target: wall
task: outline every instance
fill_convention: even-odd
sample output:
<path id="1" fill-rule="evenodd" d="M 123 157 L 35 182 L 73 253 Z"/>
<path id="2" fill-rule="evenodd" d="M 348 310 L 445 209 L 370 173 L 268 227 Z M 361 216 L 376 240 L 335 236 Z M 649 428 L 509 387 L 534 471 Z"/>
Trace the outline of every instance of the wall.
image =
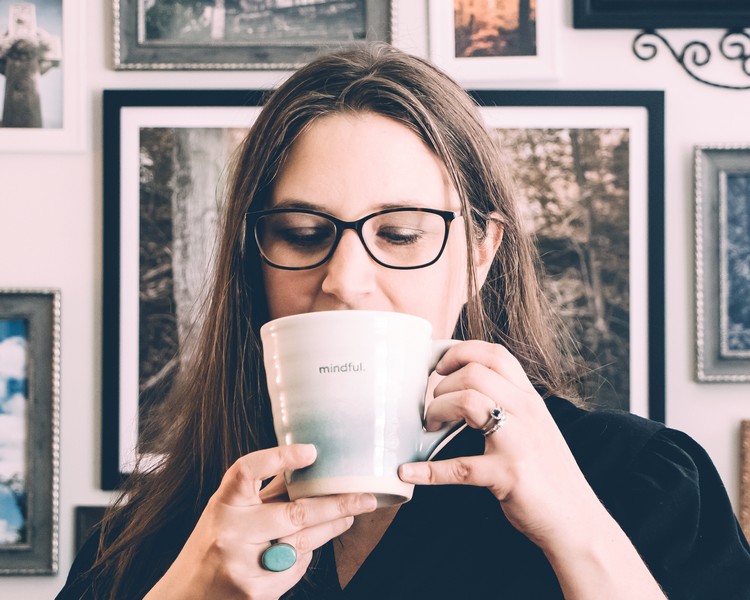
<path id="1" fill-rule="evenodd" d="M 73 510 L 76 505 L 105 503 L 111 495 L 98 489 L 100 421 L 101 256 L 102 248 L 101 90 L 107 88 L 250 88 L 271 86 L 286 74 L 263 72 L 116 72 L 110 69 L 111 11 L 105 2 L 86 2 L 85 67 L 86 151 L 78 153 L 0 153 L 0 215 L 3 233 L 0 240 L 0 287 L 56 287 L 62 290 L 62 433 L 60 539 L 60 574 L 56 577 L 0 577 L 0 598 L 38 600 L 52 598 L 62 585 L 72 559 L 73 535 Z M 562 3 L 559 79 L 548 82 L 508 82 L 494 87 L 590 89 L 666 89 L 666 343 L 667 423 L 685 431 L 702 443 L 716 462 L 734 503 L 738 501 L 739 420 L 750 418 L 750 384 L 699 384 L 694 381 L 693 244 L 692 148 L 696 144 L 750 144 L 750 119 L 747 112 L 750 92 L 722 91 L 698 84 L 682 72 L 663 48 L 653 61 L 643 64 L 629 50 L 635 31 L 572 30 L 570 0 Z M 426 55 L 427 43 L 426 7 L 423 1 L 400 0 L 396 43 L 402 47 Z M 693 33 L 714 39 L 716 31 L 673 32 L 675 38 Z"/>

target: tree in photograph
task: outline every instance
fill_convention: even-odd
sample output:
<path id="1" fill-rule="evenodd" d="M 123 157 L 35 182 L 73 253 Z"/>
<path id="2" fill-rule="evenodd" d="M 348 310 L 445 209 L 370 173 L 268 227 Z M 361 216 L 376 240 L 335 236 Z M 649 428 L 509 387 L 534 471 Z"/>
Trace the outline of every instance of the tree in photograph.
<path id="1" fill-rule="evenodd" d="M 526 218 L 536 236 L 546 274 L 545 289 L 558 311 L 578 339 L 590 373 L 586 392 L 594 401 L 628 409 L 629 389 L 629 199 L 628 132 L 624 130 L 596 129 L 505 129 L 496 131 L 497 142 L 509 160 L 519 189 Z"/>

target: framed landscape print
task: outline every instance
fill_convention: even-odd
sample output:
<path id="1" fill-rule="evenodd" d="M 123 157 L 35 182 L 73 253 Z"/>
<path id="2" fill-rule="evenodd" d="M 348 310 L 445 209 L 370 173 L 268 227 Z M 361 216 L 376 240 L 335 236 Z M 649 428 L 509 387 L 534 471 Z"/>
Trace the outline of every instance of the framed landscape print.
<path id="1" fill-rule="evenodd" d="M 393 27 L 391 0 L 280 0 L 273 2 L 237 0 L 198 0 L 189 2 L 169 0 L 113 0 L 114 28 L 114 65 L 116 69 L 201 69 L 288 70 L 295 69 L 323 51 L 365 39 L 390 41 Z"/>
<path id="2" fill-rule="evenodd" d="M 699 381 L 750 382 L 750 147 L 714 146 L 698 146 L 695 151 L 695 233 L 696 255 L 696 291 L 697 377 Z"/>
<path id="3" fill-rule="evenodd" d="M 84 3 L 67 0 L 34 0 L 28 3 L 15 0 L 0 0 L 0 151 L 21 152 L 80 151 L 84 149 L 86 128 L 83 119 L 82 74 L 83 70 L 81 46 Z"/>
<path id="4" fill-rule="evenodd" d="M 102 488 L 113 490 L 130 471 L 137 457 L 158 460 L 142 433 L 150 412 L 157 408 L 171 387 L 172 379 L 179 366 L 179 353 L 190 329 L 199 326 L 200 313 L 197 309 L 210 264 L 226 163 L 258 114 L 263 97 L 263 91 L 213 90 L 104 90 L 104 236 L 103 279 Z"/>
<path id="5" fill-rule="evenodd" d="M 491 2 L 474 2 L 470 0 L 429 0 L 429 38 L 430 58 L 458 82 L 469 86 L 517 80 L 551 79 L 555 77 L 558 49 L 556 37 L 561 18 L 558 0 L 506 0 Z"/>
<path id="6" fill-rule="evenodd" d="M 59 477 L 60 295 L 56 290 L 22 290 L 2 289 L 0 293 L 0 575 L 43 575 L 56 573 L 58 568 Z"/>
<path id="7" fill-rule="evenodd" d="M 575 28 L 607 28 L 630 29 L 675 28 L 741 28 L 750 26 L 750 4 L 744 0 L 692 0 L 685 2 L 678 0 L 573 0 L 573 22 Z"/>
<path id="8" fill-rule="evenodd" d="M 508 90 L 473 92 L 514 178 L 524 219 L 537 240 L 545 272 L 545 292 L 579 343 L 587 374 L 584 384 L 587 400 L 593 405 L 620 408 L 657 420 L 664 420 L 664 300 L 663 93 L 655 91 L 540 91 Z"/>

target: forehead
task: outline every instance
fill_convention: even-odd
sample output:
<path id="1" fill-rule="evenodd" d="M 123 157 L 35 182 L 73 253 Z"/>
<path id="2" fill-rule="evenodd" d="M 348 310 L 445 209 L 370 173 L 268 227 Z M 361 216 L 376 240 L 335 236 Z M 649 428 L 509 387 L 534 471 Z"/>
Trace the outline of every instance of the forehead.
<path id="1" fill-rule="evenodd" d="M 344 218 L 352 218 L 385 205 L 404 205 L 456 210 L 460 205 L 444 165 L 419 136 L 406 126 L 392 119 L 372 113 L 338 113 L 317 119 L 296 139 L 274 184 L 271 204 L 275 206 L 302 202 L 318 206 Z"/>

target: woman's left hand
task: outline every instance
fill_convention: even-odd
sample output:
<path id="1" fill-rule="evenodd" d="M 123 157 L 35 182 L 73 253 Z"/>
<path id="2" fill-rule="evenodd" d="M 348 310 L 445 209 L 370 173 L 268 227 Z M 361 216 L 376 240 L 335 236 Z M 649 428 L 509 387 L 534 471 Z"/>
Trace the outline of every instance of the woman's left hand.
<path id="1" fill-rule="evenodd" d="M 445 378 L 435 387 L 434 398 L 427 408 L 426 423 L 427 430 L 436 430 L 445 422 L 464 419 L 471 428 L 480 429 L 489 421 L 491 410 L 499 406 L 506 412 L 507 420 L 500 429 L 486 436 L 484 455 L 402 465 L 399 473 L 402 480 L 417 484 L 466 484 L 486 487 L 495 495 L 507 517 L 515 527 L 543 549 L 583 533 L 580 528 L 588 521 L 586 517 L 604 510 L 586 481 L 551 415 L 515 357 L 504 346 L 478 341 L 465 341 L 451 348 L 437 365 L 436 372 Z"/>

